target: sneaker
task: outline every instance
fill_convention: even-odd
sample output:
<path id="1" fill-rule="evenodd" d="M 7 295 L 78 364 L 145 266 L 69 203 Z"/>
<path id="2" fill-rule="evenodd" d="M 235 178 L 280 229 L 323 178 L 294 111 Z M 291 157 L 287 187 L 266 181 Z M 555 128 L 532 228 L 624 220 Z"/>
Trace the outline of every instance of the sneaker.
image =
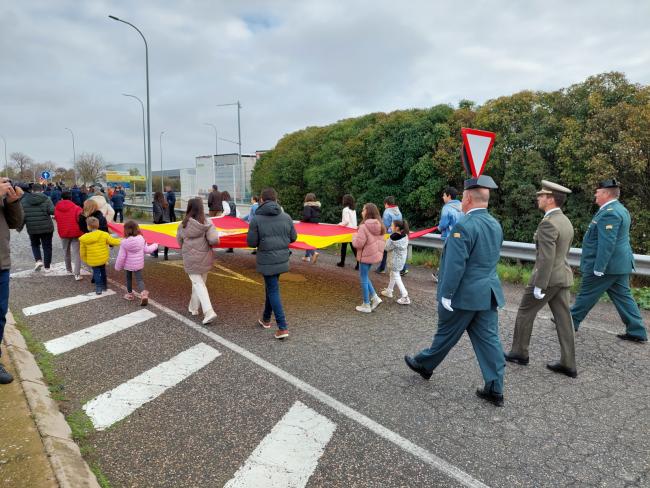
<path id="1" fill-rule="evenodd" d="M 217 314 L 213 311 L 210 311 L 209 313 L 205 315 L 203 320 L 201 324 L 206 325 L 212 322 L 217 318 Z"/>
<path id="2" fill-rule="evenodd" d="M 142 306 L 146 306 L 148 303 L 149 293 L 147 290 L 143 290 L 140 295 L 141 300 L 140 305 Z"/>
<path id="3" fill-rule="evenodd" d="M 12 382 L 14 378 L 13 377 L 9 372 L 8 373 L 1 362 L 0 365 L 0 384 L 8 384 Z"/>
<path id="4" fill-rule="evenodd" d="M 267 329 L 271 328 L 271 321 L 265 321 L 262 319 L 258 319 L 258 323 L 262 328 Z"/>
<path id="5" fill-rule="evenodd" d="M 102 293 L 102 290 L 97 290 L 96 293 L 96 295 L 102 295 L 103 291 Z"/>
<path id="6" fill-rule="evenodd" d="M 381 295 L 389 298 L 393 298 L 393 291 L 389 291 L 388 289 L 384 289 L 380 291 Z"/>
<path id="7" fill-rule="evenodd" d="M 188 312 L 193 316 L 197 316 L 199 315 L 199 311 L 197 310 L 198 311 L 193 311 L 189 309 L 188 308 Z"/>
<path id="8" fill-rule="evenodd" d="M 302 261 L 306 262 L 310 262 L 310 258 L 306 256 L 304 256 L 303 258 L 302 256 Z"/>
<path id="9" fill-rule="evenodd" d="M 337 262 L 336 265 L 336 266 L 340 267 L 344 267 L 345 265 L 345 264 L 341 262 Z"/>
<path id="10" fill-rule="evenodd" d="M 40 261 L 36 261 L 34 268 L 34 271 L 39 271 L 43 266 L 43 262 L 39 260 Z"/>
<path id="11" fill-rule="evenodd" d="M 42 270 L 44 274 L 50 274 L 54 271 L 50 268 L 43 268 L 43 270 Z"/>
<path id="12" fill-rule="evenodd" d="M 371 297 L 371 309 L 374 310 L 382 303 L 382 301 L 377 295 L 373 295 L 375 296 Z"/>
<path id="13" fill-rule="evenodd" d="M 409 270 L 410 269 L 405 269 L 401 271 L 400 270 L 400 275 L 403 276 L 407 274 L 408 274 Z"/>
<path id="14" fill-rule="evenodd" d="M 277 339 L 282 340 L 286 338 L 288 338 L 289 334 L 288 329 L 280 329 L 275 332 L 274 337 Z"/>
<path id="15" fill-rule="evenodd" d="M 317 260 L 318 260 L 319 254 L 318 252 L 317 252 L 313 254 L 313 257 L 311 262 L 312 264 L 316 264 Z"/>
<path id="16" fill-rule="evenodd" d="M 398 304 L 403 305 L 407 305 L 411 304 L 410 298 L 407 296 L 403 296 L 405 297 L 400 297 L 397 301 Z"/>
<path id="17" fill-rule="evenodd" d="M 131 292 L 127 292 L 123 297 L 124 299 L 129 301 L 133 301 L 135 297 L 133 293 Z"/>
<path id="18" fill-rule="evenodd" d="M 438 283 L 438 276 L 434 273 L 432 272 L 431 274 L 432 278 L 435 283 Z"/>
<path id="19" fill-rule="evenodd" d="M 356 310 L 359 312 L 366 313 L 371 313 L 372 311 L 371 305 L 368 303 L 363 303 L 362 305 L 356 306 Z"/>
<path id="20" fill-rule="evenodd" d="M 75 275 L 75 281 L 81 281 L 83 279 L 81 275 Z"/>

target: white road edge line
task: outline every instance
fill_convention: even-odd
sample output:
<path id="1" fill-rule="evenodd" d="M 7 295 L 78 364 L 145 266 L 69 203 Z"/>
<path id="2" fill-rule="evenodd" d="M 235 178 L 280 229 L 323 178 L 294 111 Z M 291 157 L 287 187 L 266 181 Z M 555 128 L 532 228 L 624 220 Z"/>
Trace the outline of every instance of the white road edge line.
<path id="1" fill-rule="evenodd" d="M 336 428 L 336 424 L 297 400 L 291 408 L 260 443 L 242 466 L 238 469 L 233 478 L 225 484 L 223 488 L 257 488 L 262 486 L 302 488 L 306 485 Z"/>
<path id="2" fill-rule="evenodd" d="M 51 340 L 44 343 L 45 348 L 54 355 L 58 355 L 69 351 L 121 331 L 148 320 L 156 317 L 156 314 L 146 309 L 141 309 L 135 312 L 100 323 Z"/>
<path id="3" fill-rule="evenodd" d="M 336 399 L 247 350 L 209 330 L 195 323 L 190 319 L 163 305 L 150 299 L 148 303 L 160 310 L 213 340 L 287 382 L 293 386 L 366 428 L 395 445 L 469 488 L 489 488 L 488 486 L 457 467 L 410 441 Z M 110 282 L 116 286 L 124 289 L 123 285 L 109 278 Z"/>
<path id="4" fill-rule="evenodd" d="M 83 405 L 83 409 L 92 421 L 96 429 L 101 431 L 109 427 L 116 422 L 126 417 L 146 403 L 152 401 L 168 389 L 176 385 L 220 356 L 220 352 L 204 343 L 199 343 L 168 360 L 141 374 L 111 390 L 100 395 Z"/>
<path id="5" fill-rule="evenodd" d="M 97 296 L 96 292 L 68 297 L 40 304 L 24 308 L 22 313 L 26 316 L 31 316 L 47 312 L 61 308 L 86 302 L 92 300 L 114 295 L 116 292 L 110 289 Z"/>

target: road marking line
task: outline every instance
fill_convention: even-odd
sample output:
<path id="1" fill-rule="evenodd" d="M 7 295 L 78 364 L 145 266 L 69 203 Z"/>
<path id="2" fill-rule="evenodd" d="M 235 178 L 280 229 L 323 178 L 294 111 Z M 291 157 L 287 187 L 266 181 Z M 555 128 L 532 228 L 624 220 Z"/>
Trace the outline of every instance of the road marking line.
<path id="1" fill-rule="evenodd" d="M 90 418 L 97 430 L 104 430 L 116 422 L 126 417 L 143 405 L 155 399 L 168 389 L 176 385 L 214 360 L 221 355 L 219 351 L 203 343 L 199 343 L 168 360 L 109 391 L 102 394 L 85 404 L 82 408 Z"/>
<path id="2" fill-rule="evenodd" d="M 301 488 L 306 485 L 336 428 L 336 424 L 302 403 L 297 401 L 256 448 L 244 464 L 238 470 L 232 479 L 225 484 L 223 488 L 234 488 L 283 487 Z"/>
<path id="3" fill-rule="evenodd" d="M 78 304 L 88 301 L 114 295 L 115 291 L 109 289 L 98 296 L 95 292 L 65 298 L 41 304 L 23 308 L 23 314 L 26 316 L 31 316 L 51 311 L 56 309 Z"/>
<path id="4" fill-rule="evenodd" d="M 226 274 L 220 273 L 213 271 L 209 271 L 208 274 L 210 275 L 227 278 L 254 284 L 261 285 L 261 283 L 254 280 L 232 270 L 216 263 L 212 265 L 218 269 L 225 271 L 231 274 Z M 176 267 L 183 268 L 184 266 L 182 261 L 167 261 L 160 264 Z"/>
<path id="5" fill-rule="evenodd" d="M 190 319 L 163 305 L 150 299 L 149 304 L 220 344 L 280 378 L 346 417 L 361 425 L 410 454 L 469 488 L 488 488 L 488 486 L 457 467 L 396 433 L 318 389 L 234 343 L 195 323 Z M 113 285 L 125 289 L 123 285 L 109 278 L 109 280 Z"/>
<path id="6" fill-rule="evenodd" d="M 135 312 L 80 330 L 46 342 L 44 345 L 49 352 L 55 355 L 61 354 L 103 338 L 148 320 L 156 317 L 156 314 L 146 309 L 142 309 Z"/>
<path id="7" fill-rule="evenodd" d="M 64 262 L 57 263 L 52 263 L 50 267 L 50 273 L 44 273 L 42 269 L 39 271 L 34 271 L 33 267 L 26 270 L 18 271 L 10 274 L 10 278 L 21 278 L 33 276 L 47 277 L 56 276 L 73 276 L 68 274 L 66 270 L 66 266 Z M 90 273 L 82 267 L 80 273 L 85 276 L 93 274 Z"/>

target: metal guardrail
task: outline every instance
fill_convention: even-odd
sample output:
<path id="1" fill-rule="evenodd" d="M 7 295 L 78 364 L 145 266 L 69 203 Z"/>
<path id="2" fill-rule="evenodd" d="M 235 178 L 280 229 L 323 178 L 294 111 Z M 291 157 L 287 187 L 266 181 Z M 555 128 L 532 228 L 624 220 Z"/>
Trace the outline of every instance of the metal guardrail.
<path id="1" fill-rule="evenodd" d="M 132 209 L 149 214 L 152 214 L 153 212 L 152 204 L 137 204 L 125 202 L 124 205 L 125 209 Z M 248 214 L 250 207 L 250 203 L 242 203 L 236 202 L 237 208 L 242 216 Z M 175 207 L 174 211 L 177 216 L 184 217 L 185 213 L 185 208 Z M 204 202 L 206 210 L 207 208 L 207 204 L 208 203 Z"/>
<path id="2" fill-rule="evenodd" d="M 501 250 L 501 257 L 523 260 L 524 261 L 535 261 L 536 253 L 536 249 L 534 244 L 511 241 L 504 241 Z M 409 242 L 413 246 L 434 249 L 441 249 L 444 243 L 439 234 L 428 234 Z M 635 264 L 635 269 L 632 274 L 644 276 L 650 276 L 650 255 L 634 254 Z M 581 253 L 581 248 L 577 248 L 571 247 L 568 259 L 570 266 L 578 267 L 580 263 Z"/>

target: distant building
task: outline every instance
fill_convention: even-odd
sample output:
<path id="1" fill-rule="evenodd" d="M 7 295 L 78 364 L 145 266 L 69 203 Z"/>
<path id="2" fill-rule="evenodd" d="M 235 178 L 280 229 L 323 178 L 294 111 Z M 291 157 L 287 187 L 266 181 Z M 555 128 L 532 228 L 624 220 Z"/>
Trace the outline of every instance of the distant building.
<path id="1" fill-rule="evenodd" d="M 213 184 L 217 184 L 220 191 L 226 190 L 238 201 L 247 201 L 251 194 L 251 175 L 258 158 L 257 154 L 241 154 L 241 167 L 240 167 L 238 153 L 230 153 L 206 156 L 196 156 L 196 164 L 193 174 L 191 169 L 181 170 L 180 178 L 183 198 L 194 196 L 206 196 L 211 190 Z M 195 184 L 192 192 L 187 191 L 183 182 L 189 180 L 194 176 Z"/>

